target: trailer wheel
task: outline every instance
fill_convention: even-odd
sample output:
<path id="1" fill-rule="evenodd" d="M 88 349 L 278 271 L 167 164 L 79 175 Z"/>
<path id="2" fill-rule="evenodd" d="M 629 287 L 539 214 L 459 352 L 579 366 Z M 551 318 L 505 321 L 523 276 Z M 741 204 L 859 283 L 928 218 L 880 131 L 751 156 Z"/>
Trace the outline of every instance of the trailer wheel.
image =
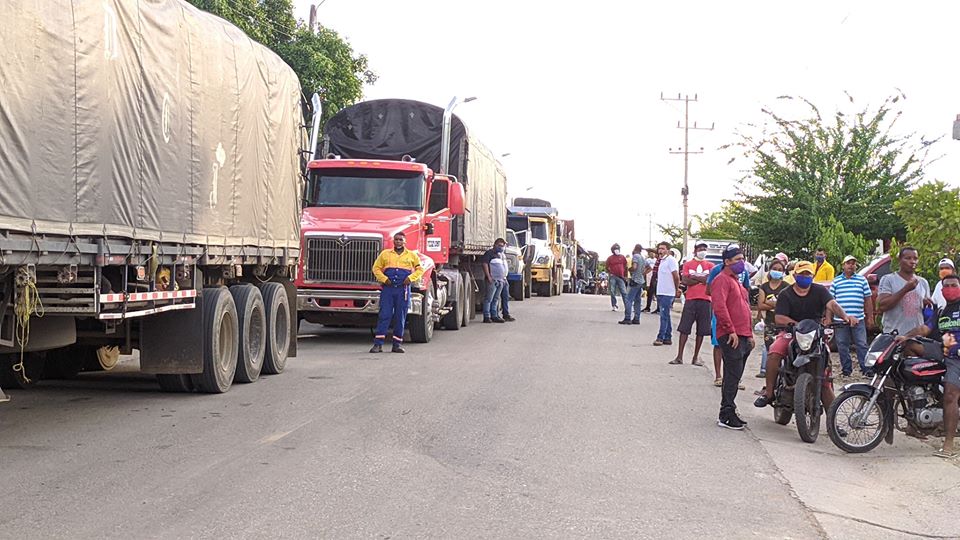
<path id="1" fill-rule="evenodd" d="M 237 310 L 232 296 L 226 288 L 205 288 L 203 292 L 203 320 L 205 341 L 203 345 L 203 373 L 191 376 L 192 382 L 202 393 L 223 393 L 230 389 L 235 375 L 239 344 L 238 340 L 239 332 Z"/>
<path id="2" fill-rule="evenodd" d="M 45 362 L 45 355 L 38 353 L 25 353 L 23 360 L 23 371 L 13 369 L 20 364 L 20 353 L 6 354 L 0 361 L 0 387 L 19 389 L 27 389 L 33 386 L 43 377 Z"/>
<path id="3" fill-rule="evenodd" d="M 266 343 L 262 374 L 281 374 L 285 368 L 290 344 L 290 336 L 291 313 L 285 288 L 279 283 L 270 282 L 259 285 L 265 307 L 266 331 Z"/>
<path id="4" fill-rule="evenodd" d="M 156 376 L 160 387 L 163 392 L 178 393 L 187 393 L 194 391 L 194 386 L 190 375 L 176 374 L 158 374 Z"/>
<path id="5" fill-rule="evenodd" d="M 455 331 L 459 330 L 462 324 L 463 316 L 463 312 L 465 305 L 463 301 L 463 296 L 464 288 L 461 286 L 454 303 L 453 309 L 445 315 L 442 320 L 442 324 L 445 329 Z"/>
<path id="6" fill-rule="evenodd" d="M 509 283 L 509 294 L 511 298 L 516 301 L 524 301 L 524 284 L 522 279 L 518 281 L 514 281 Z"/>
<path id="7" fill-rule="evenodd" d="M 475 294 L 474 287 L 474 280 L 469 272 L 464 272 L 463 277 L 465 293 L 464 297 L 465 303 L 464 315 L 462 327 L 468 326 L 470 320 L 474 320 L 476 316 Z"/>
<path id="8" fill-rule="evenodd" d="M 420 315 L 414 315 L 408 316 L 409 327 L 411 339 L 414 343 L 426 343 L 430 342 L 433 336 L 434 328 L 434 322 L 432 306 L 434 296 L 432 283 L 430 284 L 424 294 Z"/>
<path id="9" fill-rule="evenodd" d="M 260 290 L 254 286 L 249 284 L 230 286 L 230 291 L 237 307 L 239 334 L 239 349 L 234 382 L 247 383 L 254 382 L 259 378 L 263 365 L 266 342 L 266 322 L 264 304 Z"/>

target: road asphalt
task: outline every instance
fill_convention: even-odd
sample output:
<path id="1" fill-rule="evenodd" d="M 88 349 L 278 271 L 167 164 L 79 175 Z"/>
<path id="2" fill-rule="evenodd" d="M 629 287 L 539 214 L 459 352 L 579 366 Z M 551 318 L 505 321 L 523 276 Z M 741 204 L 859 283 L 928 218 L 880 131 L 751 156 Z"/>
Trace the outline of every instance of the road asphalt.
<path id="1" fill-rule="evenodd" d="M 737 433 L 716 427 L 719 396 L 711 369 L 689 366 L 668 366 L 676 347 L 652 347 L 658 318 L 645 313 L 639 326 L 619 325 L 606 297 L 567 295 L 512 303 L 515 323 L 481 325 L 478 319 L 459 331 L 438 331 L 430 344 L 408 344 L 406 354 L 369 354 L 370 331 L 302 325 L 299 357 L 289 361 L 286 372 L 216 395 L 161 394 L 153 378 L 137 372 L 135 356 L 111 373 L 85 373 L 71 381 L 43 381 L 30 390 L 12 391 L 13 402 L 0 406 L 0 460 L 4 474 L 0 498 L 0 536 L 14 538 L 699 538 L 960 538 L 956 507 L 960 489 L 959 465 L 932 457 L 932 446 L 897 435 L 896 442 L 865 455 L 847 456 L 832 445 L 824 432 L 816 444 L 801 443 L 794 426 L 775 426 L 770 411 L 751 407 L 759 354 L 752 358 L 738 402 L 749 429 Z"/>

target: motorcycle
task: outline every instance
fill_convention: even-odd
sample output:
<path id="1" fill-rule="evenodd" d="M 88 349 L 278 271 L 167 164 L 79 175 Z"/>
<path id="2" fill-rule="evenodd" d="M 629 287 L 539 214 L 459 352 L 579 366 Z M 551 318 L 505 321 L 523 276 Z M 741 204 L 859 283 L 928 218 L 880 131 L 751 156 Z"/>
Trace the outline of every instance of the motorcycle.
<path id="1" fill-rule="evenodd" d="M 821 398 L 824 380 L 832 382 L 829 353 L 826 342 L 832 336 L 834 327 L 847 325 L 844 323 L 822 325 L 819 321 L 808 319 L 791 326 L 777 328 L 792 334 L 787 356 L 782 359 L 774 389 L 774 421 L 781 425 L 787 425 L 795 415 L 799 437 L 805 442 L 812 443 L 816 441 L 819 434 L 820 418 L 823 413 Z"/>
<path id="2" fill-rule="evenodd" d="M 828 433 L 833 443 L 847 453 L 864 453 L 874 449 L 883 440 L 892 445 L 898 405 L 904 419 L 917 435 L 931 435 L 942 431 L 944 399 L 942 381 L 947 367 L 942 359 L 910 356 L 906 347 L 908 343 L 940 343 L 926 338 L 914 338 L 898 342 L 896 334 L 881 334 L 874 339 L 869 348 L 864 364 L 875 373 L 870 383 L 847 384 L 827 412 Z"/>

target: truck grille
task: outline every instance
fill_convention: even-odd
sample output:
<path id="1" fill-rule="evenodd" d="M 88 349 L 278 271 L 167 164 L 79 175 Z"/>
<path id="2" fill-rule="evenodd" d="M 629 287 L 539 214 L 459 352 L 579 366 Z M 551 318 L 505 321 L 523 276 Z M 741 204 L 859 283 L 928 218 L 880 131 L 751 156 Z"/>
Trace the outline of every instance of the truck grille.
<path id="1" fill-rule="evenodd" d="M 308 237 L 307 241 L 306 280 L 314 282 L 353 284 L 376 284 L 371 268 L 381 250 L 381 238 L 361 238 L 341 236 L 339 237 Z"/>

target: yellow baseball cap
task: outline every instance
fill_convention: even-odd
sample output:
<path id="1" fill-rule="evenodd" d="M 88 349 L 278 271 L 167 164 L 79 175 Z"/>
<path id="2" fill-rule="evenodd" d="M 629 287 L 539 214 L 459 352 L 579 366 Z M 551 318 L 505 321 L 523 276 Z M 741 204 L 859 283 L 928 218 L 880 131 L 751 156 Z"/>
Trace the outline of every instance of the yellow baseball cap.
<path id="1" fill-rule="evenodd" d="M 807 261 L 799 261 L 795 266 L 794 270 L 794 274 L 799 274 L 805 272 L 809 272 L 811 275 L 815 273 L 815 267 L 811 262 Z"/>

